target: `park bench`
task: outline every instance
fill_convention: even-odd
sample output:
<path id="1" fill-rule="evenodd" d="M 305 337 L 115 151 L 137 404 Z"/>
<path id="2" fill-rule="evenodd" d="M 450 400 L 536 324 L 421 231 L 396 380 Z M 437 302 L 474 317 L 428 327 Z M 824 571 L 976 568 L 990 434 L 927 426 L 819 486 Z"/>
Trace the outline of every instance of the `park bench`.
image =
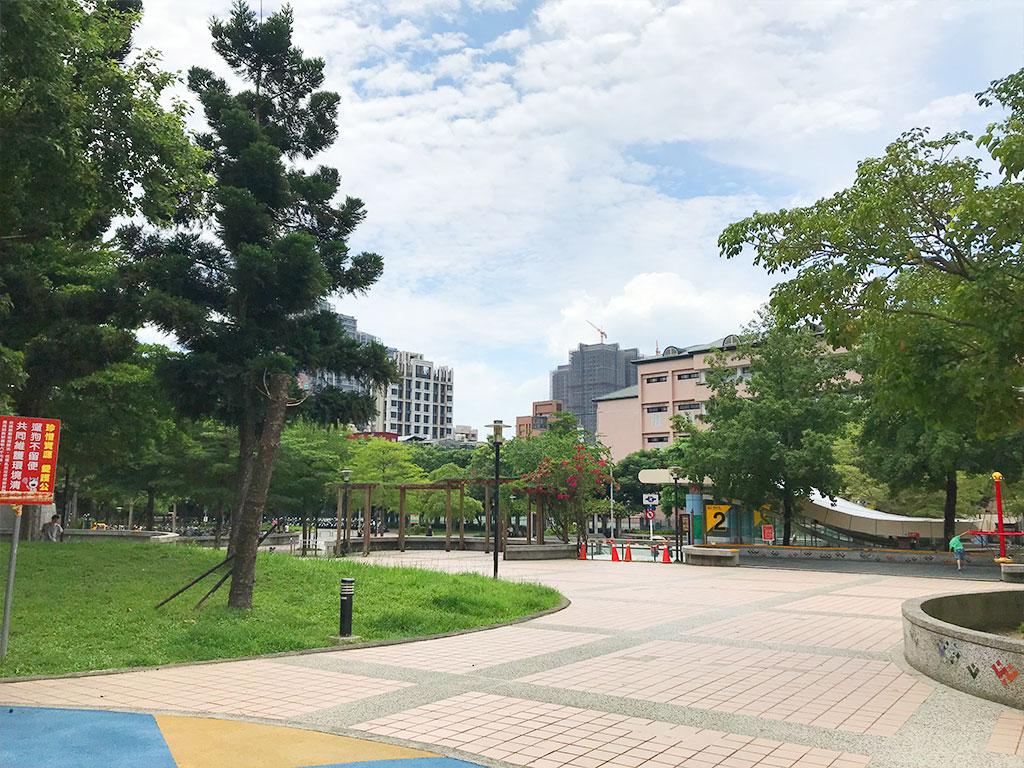
<path id="1" fill-rule="evenodd" d="M 739 550 L 696 546 L 682 546 L 683 560 L 685 564 L 704 566 L 739 566 Z"/>
<path id="2" fill-rule="evenodd" d="M 1001 563 L 1001 577 L 1002 581 L 1012 583 L 1024 583 L 1024 563 Z"/>

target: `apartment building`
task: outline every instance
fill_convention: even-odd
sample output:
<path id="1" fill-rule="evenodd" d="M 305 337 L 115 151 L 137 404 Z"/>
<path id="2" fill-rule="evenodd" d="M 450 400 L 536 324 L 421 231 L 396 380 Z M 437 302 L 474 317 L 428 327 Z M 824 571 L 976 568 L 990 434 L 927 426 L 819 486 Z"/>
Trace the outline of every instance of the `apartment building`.
<path id="1" fill-rule="evenodd" d="M 549 417 L 564 410 L 564 404 L 558 400 L 537 401 L 532 404 L 532 415 L 516 417 L 516 437 L 523 437 L 538 434 L 547 430 Z"/>
<path id="2" fill-rule="evenodd" d="M 454 430 L 453 437 L 455 441 L 462 443 L 472 443 L 474 444 L 479 442 L 479 433 L 476 428 L 466 425 L 455 425 Z"/>
<path id="3" fill-rule="evenodd" d="M 712 350 L 736 350 L 739 339 L 735 334 L 708 343 L 684 347 L 669 346 L 658 356 L 636 359 L 632 363 L 636 371 L 636 384 L 595 398 L 595 404 L 598 438 L 611 449 L 612 458 L 616 461 L 635 451 L 668 447 L 678 435 L 672 428 L 671 419 L 676 415 L 697 416 L 705 411 L 705 404 L 712 394 L 707 385 L 706 376 L 711 367 Z M 749 377 L 749 359 L 736 357 L 733 362 L 738 377 Z"/>
<path id="4" fill-rule="evenodd" d="M 617 343 L 601 344 L 580 344 L 577 350 L 571 351 L 569 363 L 558 367 L 551 375 L 551 400 L 562 402 L 565 410 L 575 415 L 583 428 L 590 432 L 597 432 L 597 407 L 594 399 L 636 383 L 636 370 L 632 364 L 640 357 L 636 348 L 622 350 Z"/>
<path id="5" fill-rule="evenodd" d="M 314 391 L 328 387 L 334 387 L 342 390 L 369 394 L 368 388 L 361 382 L 350 377 L 340 376 L 336 373 L 324 370 L 319 370 L 308 376 Z M 358 329 L 357 319 L 353 316 L 338 314 L 338 319 L 344 330 L 346 335 L 362 344 L 382 343 L 378 337 Z"/>
<path id="6" fill-rule="evenodd" d="M 403 351 L 389 348 L 389 355 L 396 365 L 400 378 L 398 382 L 383 389 L 377 395 L 377 416 L 375 426 L 376 431 L 396 433 L 400 436 L 427 439 L 453 438 L 453 370 L 449 367 L 436 365 L 419 353 Z"/>

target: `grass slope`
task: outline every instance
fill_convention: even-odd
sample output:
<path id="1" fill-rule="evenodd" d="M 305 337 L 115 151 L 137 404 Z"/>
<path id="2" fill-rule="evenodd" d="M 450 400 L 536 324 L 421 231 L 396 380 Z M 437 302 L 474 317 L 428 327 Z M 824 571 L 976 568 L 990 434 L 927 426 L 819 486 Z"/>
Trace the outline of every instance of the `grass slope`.
<path id="1" fill-rule="evenodd" d="M 555 590 L 538 585 L 503 582 L 479 575 L 452 575 L 417 569 L 369 565 L 352 558 L 339 561 L 304 559 L 281 554 L 260 554 L 257 564 L 253 612 L 237 612 L 226 607 L 228 583 L 197 612 L 192 607 L 220 576 L 220 570 L 158 611 L 152 606 L 222 559 L 222 553 L 190 546 L 111 542 L 47 544 L 39 542 L 19 545 L 8 657 L 0 665 L 0 678 L 225 658 L 326 646 L 338 631 L 339 579 L 346 576 L 356 578 L 353 632 L 368 641 L 440 633 L 506 621 L 557 605 L 561 597 Z M 0 545 L 0 565 L 5 579 L 9 544 Z"/>

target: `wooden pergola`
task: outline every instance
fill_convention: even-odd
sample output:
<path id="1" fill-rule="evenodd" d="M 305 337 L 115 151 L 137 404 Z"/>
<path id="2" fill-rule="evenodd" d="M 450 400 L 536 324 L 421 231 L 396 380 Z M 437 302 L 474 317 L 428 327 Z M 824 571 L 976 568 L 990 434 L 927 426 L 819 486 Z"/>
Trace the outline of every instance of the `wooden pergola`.
<path id="1" fill-rule="evenodd" d="M 340 556 L 343 549 L 346 554 L 350 551 L 351 490 L 365 490 L 364 502 L 365 506 L 363 532 L 363 552 L 368 555 L 370 543 L 370 533 L 369 518 L 372 507 L 372 492 L 381 484 L 375 483 L 345 483 L 337 485 L 337 536 L 335 544 L 335 555 Z"/>
<path id="2" fill-rule="evenodd" d="M 399 524 L 398 535 L 399 551 L 405 551 L 406 492 L 417 491 L 442 490 L 446 492 L 445 541 L 445 551 L 451 551 L 453 521 L 452 516 L 452 490 L 459 489 L 459 550 L 465 550 L 465 489 L 467 485 L 484 485 L 485 552 L 490 553 L 492 488 L 495 481 L 486 479 L 466 480 L 453 479 L 428 483 L 383 485 L 386 489 L 399 491 Z M 335 483 L 337 491 L 337 540 L 335 546 L 335 554 L 348 553 L 350 544 L 351 490 L 364 490 L 363 554 L 368 556 L 370 549 L 370 527 L 368 523 L 372 515 L 372 493 L 381 483 Z M 527 543 L 530 543 L 530 500 L 527 496 Z M 500 545 L 503 552 L 507 542 L 507 531 L 502 534 Z M 500 478 L 500 484 L 514 483 L 516 478 Z M 540 517 L 538 525 L 542 526 L 543 518 L 542 506 L 538 505 Z M 543 528 L 539 527 L 538 543 L 543 543 Z"/>
<path id="3" fill-rule="evenodd" d="M 464 518 L 465 500 L 465 483 L 455 480 L 445 480 L 433 483 L 421 484 L 394 484 L 386 487 L 399 490 L 399 551 L 405 551 L 406 492 L 410 490 L 418 491 L 431 490 L 444 490 L 446 494 L 445 544 L 445 551 L 451 551 L 452 521 L 452 490 L 459 488 L 459 550 L 465 550 Z"/>
<path id="4" fill-rule="evenodd" d="M 526 544 L 532 543 L 532 533 L 535 532 L 536 544 L 544 545 L 544 531 L 546 527 L 544 501 L 548 493 L 540 489 L 532 488 L 518 488 L 515 492 L 526 494 L 527 508 L 526 517 L 527 521 Z M 531 508 L 533 501 L 532 497 L 536 497 L 536 513 L 531 515 Z"/>

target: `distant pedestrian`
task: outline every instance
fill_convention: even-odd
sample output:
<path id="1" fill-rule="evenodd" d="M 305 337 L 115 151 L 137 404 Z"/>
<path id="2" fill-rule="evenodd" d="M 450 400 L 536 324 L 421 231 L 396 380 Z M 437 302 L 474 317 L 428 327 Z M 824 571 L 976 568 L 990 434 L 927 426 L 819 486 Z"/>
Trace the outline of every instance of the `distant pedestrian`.
<path id="1" fill-rule="evenodd" d="M 958 571 L 962 570 L 962 566 L 965 556 L 965 548 L 961 536 L 970 537 L 966 534 L 954 536 L 949 543 L 949 549 L 953 552 Z"/>
<path id="2" fill-rule="evenodd" d="M 61 541 L 63 530 L 60 524 L 58 515 L 53 515 L 49 523 L 45 523 L 42 527 L 42 535 L 44 541 L 57 542 Z"/>

